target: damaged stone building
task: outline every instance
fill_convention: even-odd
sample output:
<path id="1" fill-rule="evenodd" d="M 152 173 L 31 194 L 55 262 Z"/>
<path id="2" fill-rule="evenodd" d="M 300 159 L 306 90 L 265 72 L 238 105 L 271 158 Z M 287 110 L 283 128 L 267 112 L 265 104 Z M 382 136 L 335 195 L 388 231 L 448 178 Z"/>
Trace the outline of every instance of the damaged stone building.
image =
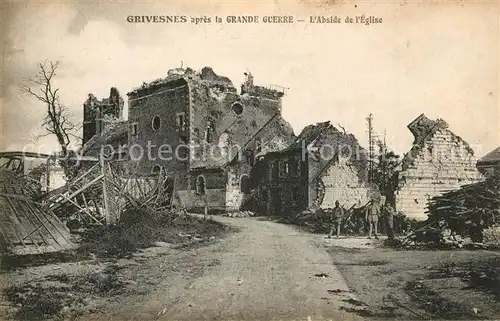
<path id="1" fill-rule="evenodd" d="M 100 100 L 90 93 L 87 100 L 83 103 L 83 136 L 82 147 L 78 154 L 88 156 L 97 156 L 102 152 L 118 152 L 121 146 L 123 151 L 128 141 L 128 123 L 123 117 L 124 101 L 116 87 L 111 87 L 109 98 L 104 98 Z M 104 148 L 104 146 L 112 146 L 112 148 Z"/>
<path id="2" fill-rule="evenodd" d="M 257 211 L 264 214 L 289 215 L 308 209 L 329 208 L 334 207 L 336 201 L 346 208 L 365 205 L 374 192 L 367 182 L 367 159 L 366 152 L 359 144 L 354 136 L 340 131 L 328 122 L 307 126 L 292 144 L 282 150 L 268 153 L 262 156 L 254 170 L 253 175 L 258 191 L 256 195 L 257 201 Z"/>
<path id="3" fill-rule="evenodd" d="M 128 174 L 140 177 L 163 172 L 174 182 L 174 201 L 177 205 L 192 209 L 201 209 L 208 205 L 211 210 L 231 211 L 241 209 L 250 197 L 253 189 L 250 173 L 257 157 L 260 153 L 281 149 L 289 145 L 295 138 L 292 127 L 281 117 L 283 89 L 253 85 L 253 77 L 250 73 L 246 74 L 246 79 L 239 92 L 227 77 L 217 75 L 211 68 L 205 67 L 199 73 L 189 68 L 184 69 L 180 68 L 170 70 L 166 78 L 147 83 L 128 93 L 129 109 L 128 123 L 129 165 Z"/>
<path id="4" fill-rule="evenodd" d="M 482 176 L 476 168 L 476 160 L 473 149 L 461 138 L 448 129 L 448 125 L 443 119 L 432 120 L 422 114 L 407 126 L 414 136 L 413 148 L 404 156 L 402 163 L 402 169 L 399 175 L 399 185 L 396 194 L 396 209 L 411 218 L 424 221 L 427 217 L 425 213 L 427 204 L 430 199 L 447 191 L 457 189 L 463 185 L 473 183 L 481 180 Z"/>
<path id="5" fill-rule="evenodd" d="M 245 73 L 246 78 L 239 91 L 228 78 L 217 74 L 208 66 L 199 72 L 186 68 L 171 69 L 165 78 L 146 83 L 128 93 L 128 121 L 122 120 L 123 101 L 115 88 L 111 88 L 110 98 L 99 100 L 92 94 L 84 104 L 84 143 L 81 154 L 95 156 L 102 152 L 108 152 L 103 146 L 112 146 L 115 153 L 120 150 L 127 155 L 121 155 L 124 178 L 137 180 L 164 175 L 166 185 L 172 186 L 173 204 L 198 212 L 208 207 L 210 211 L 233 211 L 248 209 L 262 213 L 288 215 L 306 209 L 333 207 L 337 199 L 345 208 L 366 204 L 373 190 L 367 184 L 367 157 L 354 136 L 340 131 L 328 122 L 307 126 L 297 138 L 290 125 L 282 118 L 282 99 L 285 89 L 278 86 L 257 86 L 251 73 Z"/>

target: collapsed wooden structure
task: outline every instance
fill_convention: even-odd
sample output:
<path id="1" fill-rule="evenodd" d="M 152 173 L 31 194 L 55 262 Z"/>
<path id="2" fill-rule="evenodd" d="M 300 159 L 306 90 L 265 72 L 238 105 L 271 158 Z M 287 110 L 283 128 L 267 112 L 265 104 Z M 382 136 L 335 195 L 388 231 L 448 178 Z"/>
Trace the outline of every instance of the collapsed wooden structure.
<path id="1" fill-rule="evenodd" d="M 121 213 L 132 206 L 138 208 L 144 207 L 153 211 L 165 210 L 171 207 L 171 200 L 174 193 L 175 178 L 169 176 L 163 171 L 148 177 L 124 177 L 120 162 L 107 161 L 94 157 L 80 157 L 78 175 L 61 187 L 47 192 L 43 187 L 43 179 L 31 177 L 18 169 L 23 167 L 23 157 L 8 155 L 8 159 L 0 169 L 0 244 L 3 250 L 8 250 L 17 254 L 34 254 L 65 250 L 75 247 L 70 236 L 70 230 L 97 225 L 117 224 Z M 10 159 L 15 156 L 15 164 Z"/>
<path id="2" fill-rule="evenodd" d="M 34 182 L 25 176 L 11 171 L 0 170 L 0 235 L 2 247 L 16 254 L 33 254 L 57 251 L 71 248 L 75 245 L 71 242 L 69 231 L 60 219 L 50 210 L 44 207 L 42 203 L 36 201 L 36 189 Z"/>
<path id="3" fill-rule="evenodd" d="M 148 207 L 155 210 L 169 208 L 175 180 L 167 176 L 165 172 L 161 171 L 157 174 L 149 177 L 124 177 L 121 173 L 120 164 L 109 161 L 105 161 L 95 158 L 86 160 L 82 174 L 78 176 L 61 189 L 52 192 L 46 199 L 47 207 L 59 217 L 65 220 L 77 220 L 80 225 L 105 225 L 114 224 L 119 220 L 120 214 L 131 204 Z"/>

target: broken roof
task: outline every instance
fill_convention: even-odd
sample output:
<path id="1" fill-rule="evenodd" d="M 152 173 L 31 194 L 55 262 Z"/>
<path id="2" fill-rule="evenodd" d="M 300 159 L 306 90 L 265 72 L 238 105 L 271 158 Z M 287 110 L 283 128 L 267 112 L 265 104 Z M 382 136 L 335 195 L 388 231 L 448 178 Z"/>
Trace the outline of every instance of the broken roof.
<path id="1" fill-rule="evenodd" d="M 144 82 L 140 87 L 135 88 L 130 92 L 126 94 L 129 96 L 139 94 L 139 95 L 148 90 L 153 90 L 157 88 L 161 87 L 169 83 L 183 79 L 187 82 L 197 80 L 225 86 L 227 87 L 234 88 L 232 81 L 227 77 L 216 74 L 211 67 L 205 66 L 199 73 L 190 68 L 178 68 L 170 69 L 167 73 L 166 77 L 157 79 L 148 83 Z"/>
<path id="2" fill-rule="evenodd" d="M 478 159 L 478 163 L 495 163 L 500 162 L 500 147 L 497 148 L 488 153 L 479 160 Z"/>
<path id="3" fill-rule="evenodd" d="M 315 140 L 325 129 L 330 128 L 334 128 L 328 120 L 324 122 L 319 122 L 314 125 L 309 125 L 304 128 L 300 134 L 292 144 L 288 147 L 282 151 L 289 151 L 293 150 L 300 149 L 304 146 L 307 146 Z"/>
<path id="4" fill-rule="evenodd" d="M 74 245 L 70 240 L 70 235 L 69 231 L 63 223 L 55 216 L 53 212 L 44 207 L 39 203 L 35 201 L 37 183 L 25 176 L 9 171 L 0 170 L 0 222 L 0 245 L 5 245 L 18 254 L 36 254 L 72 248 Z"/>

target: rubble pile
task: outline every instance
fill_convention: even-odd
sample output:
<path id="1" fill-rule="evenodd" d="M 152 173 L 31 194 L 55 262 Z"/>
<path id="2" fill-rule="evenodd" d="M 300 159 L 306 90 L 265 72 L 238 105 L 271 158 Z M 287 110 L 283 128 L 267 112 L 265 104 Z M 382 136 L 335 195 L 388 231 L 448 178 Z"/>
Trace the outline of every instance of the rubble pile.
<path id="1" fill-rule="evenodd" d="M 395 240 L 391 245 L 402 246 L 406 248 L 420 247 L 429 248 L 469 248 L 474 249 L 498 247 L 500 243 L 500 175 L 497 174 L 482 182 L 466 185 L 457 190 L 451 191 L 435 197 L 430 201 L 427 207 L 428 218 L 421 226 L 402 238 Z"/>
<path id="2" fill-rule="evenodd" d="M 237 212 L 232 212 L 224 213 L 222 216 L 237 218 L 244 217 L 252 217 L 256 215 L 253 212 L 249 211 L 239 211 Z"/>
<path id="3" fill-rule="evenodd" d="M 319 209 L 315 211 L 311 210 L 306 210 L 299 213 L 294 217 L 289 219 L 283 219 L 288 223 L 298 225 L 304 227 L 309 231 L 313 233 L 329 233 L 331 223 L 331 215 L 333 211 L 333 208 L 326 208 L 324 209 Z M 344 212 L 341 223 L 341 234 L 346 235 L 365 235 L 367 232 L 367 225 L 365 219 L 365 215 L 366 205 L 359 207 L 353 207 L 344 210 Z M 413 224 L 403 213 L 399 213 L 393 217 L 394 231 L 397 234 L 404 234 L 409 232 L 412 228 Z M 383 234 L 387 233 L 387 222 L 384 216 L 382 216 L 379 221 L 379 232 Z"/>
<path id="4" fill-rule="evenodd" d="M 429 203 L 428 208 L 428 222 L 434 222 L 441 230 L 450 229 L 452 237 L 458 235 L 462 237 L 469 238 L 474 242 L 484 242 L 484 230 L 497 226 L 500 222 L 500 174 L 498 174 L 482 182 L 477 183 L 464 186 L 458 190 L 449 192 L 439 196 L 434 197 Z"/>

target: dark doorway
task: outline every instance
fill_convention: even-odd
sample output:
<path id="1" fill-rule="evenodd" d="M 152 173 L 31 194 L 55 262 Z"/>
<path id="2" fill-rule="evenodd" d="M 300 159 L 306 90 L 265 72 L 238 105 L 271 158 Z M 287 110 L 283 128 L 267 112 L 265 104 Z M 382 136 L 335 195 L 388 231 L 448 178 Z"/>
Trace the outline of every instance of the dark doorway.
<path id="1" fill-rule="evenodd" d="M 270 215 L 274 215 L 278 216 L 281 215 L 281 199 L 279 193 L 279 189 L 275 188 L 269 190 L 270 194 Z"/>

